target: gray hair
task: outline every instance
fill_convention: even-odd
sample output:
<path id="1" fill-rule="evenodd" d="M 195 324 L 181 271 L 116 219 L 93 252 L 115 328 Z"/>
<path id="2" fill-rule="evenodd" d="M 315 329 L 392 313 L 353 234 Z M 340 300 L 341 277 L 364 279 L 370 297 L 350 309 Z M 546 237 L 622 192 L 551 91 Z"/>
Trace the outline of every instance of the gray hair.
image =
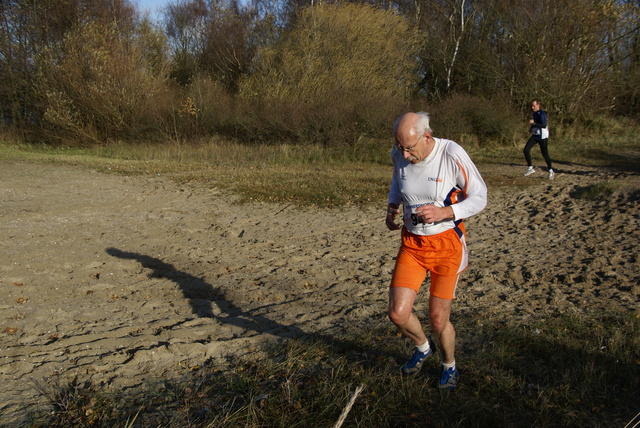
<path id="1" fill-rule="evenodd" d="M 417 135 L 422 135 L 426 132 L 432 134 L 432 130 L 430 127 L 430 118 L 429 113 L 425 112 L 417 112 L 416 114 L 420 117 L 416 122 L 414 129 Z"/>

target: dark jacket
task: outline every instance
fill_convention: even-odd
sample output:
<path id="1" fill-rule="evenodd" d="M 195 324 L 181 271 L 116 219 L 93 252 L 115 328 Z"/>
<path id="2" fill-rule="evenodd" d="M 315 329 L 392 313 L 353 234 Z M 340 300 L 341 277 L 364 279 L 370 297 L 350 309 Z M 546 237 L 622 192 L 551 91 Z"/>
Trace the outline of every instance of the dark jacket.
<path id="1" fill-rule="evenodd" d="M 536 139 L 542 139 L 542 129 L 547 127 L 547 114 L 545 110 L 540 110 L 533 113 L 533 119 L 534 123 L 531 125 L 530 129 L 532 136 Z"/>

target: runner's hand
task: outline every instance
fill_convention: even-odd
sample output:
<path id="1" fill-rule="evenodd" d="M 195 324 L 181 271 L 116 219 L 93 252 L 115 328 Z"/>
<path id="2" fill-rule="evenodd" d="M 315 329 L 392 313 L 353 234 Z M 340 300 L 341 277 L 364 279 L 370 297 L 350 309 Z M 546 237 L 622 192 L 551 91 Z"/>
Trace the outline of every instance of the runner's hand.
<path id="1" fill-rule="evenodd" d="M 438 207 L 432 204 L 427 204 L 429 205 L 424 205 L 416 209 L 416 213 L 420 222 L 428 224 L 433 223 L 439 222 L 445 220 L 450 220 L 455 218 L 453 210 L 450 206 L 444 207 Z"/>
<path id="2" fill-rule="evenodd" d="M 400 229 L 400 225 L 396 224 L 395 221 L 395 217 L 399 214 L 400 210 L 397 208 L 392 207 L 394 206 L 389 206 L 387 209 L 387 214 L 385 222 L 388 229 L 391 230 L 398 230 Z"/>

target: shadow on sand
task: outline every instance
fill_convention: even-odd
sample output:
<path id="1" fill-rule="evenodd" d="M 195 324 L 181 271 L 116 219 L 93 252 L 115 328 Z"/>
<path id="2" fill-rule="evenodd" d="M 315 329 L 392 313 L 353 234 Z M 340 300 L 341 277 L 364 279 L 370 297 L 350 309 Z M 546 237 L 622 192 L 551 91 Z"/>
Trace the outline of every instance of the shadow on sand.
<path id="1" fill-rule="evenodd" d="M 114 248 L 107 248 L 106 251 L 109 255 L 122 259 L 136 260 L 144 267 L 152 270 L 149 278 L 166 278 L 177 284 L 190 305 L 194 316 L 204 318 L 215 318 L 219 321 L 246 329 L 253 330 L 260 333 L 265 332 L 275 333 L 279 336 L 299 338 L 307 334 L 296 326 L 289 326 L 281 324 L 264 316 L 254 314 L 249 311 L 244 311 L 226 298 L 225 294 L 219 289 L 191 274 L 177 270 L 173 265 L 153 257 L 136 253 L 127 252 Z M 214 315 L 214 304 L 218 311 Z"/>
<path id="2" fill-rule="evenodd" d="M 173 265 L 153 257 L 136 253 L 123 251 L 115 248 L 107 248 L 106 252 L 111 256 L 122 259 L 135 260 L 145 267 L 152 270 L 149 278 L 166 278 L 177 284 L 188 301 L 195 316 L 205 318 L 215 318 L 220 322 L 261 333 L 268 333 L 279 337 L 322 341 L 333 346 L 357 351 L 359 347 L 356 343 L 339 339 L 329 335 L 306 332 L 294 325 L 285 325 L 261 315 L 244 310 L 228 299 L 222 290 L 193 275 L 176 269 Z M 219 310 L 214 313 L 214 307 Z"/>

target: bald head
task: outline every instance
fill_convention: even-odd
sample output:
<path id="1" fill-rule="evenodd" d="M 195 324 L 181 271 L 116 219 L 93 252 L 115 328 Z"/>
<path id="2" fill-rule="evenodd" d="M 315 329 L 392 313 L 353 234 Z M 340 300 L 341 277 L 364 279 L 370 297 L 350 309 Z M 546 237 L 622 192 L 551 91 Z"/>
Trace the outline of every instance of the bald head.
<path id="1" fill-rule="evenodd" d="M 432 133 L 430 126 L 430 120 L 428 112 L 420 112 L 416 113 L 412 112 L 408 112 L 399 117 L 394 124 L 394 133 L 397 138 L 400 133 L 407 137 L 424 134 L 425 132 Z"/>

